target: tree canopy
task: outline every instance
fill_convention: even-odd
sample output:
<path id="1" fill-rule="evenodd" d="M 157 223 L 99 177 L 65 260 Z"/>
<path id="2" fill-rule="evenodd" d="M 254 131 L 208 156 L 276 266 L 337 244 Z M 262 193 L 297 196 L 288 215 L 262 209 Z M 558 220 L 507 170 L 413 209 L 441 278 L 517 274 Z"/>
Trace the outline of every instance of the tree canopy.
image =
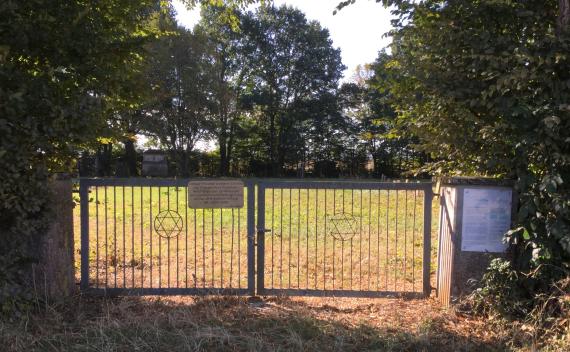
<path id="1" fill-rule="evenodd" d="M 376 73 L 375 85 L 381 94 L 389 94 L 388 102 L 396 112 L 397 131 L 400 135 L 418 138 L 415 148 L 429 154 L 433 160 L 426 168 L 436 174 L 480 175 L 515 179 L 520 201 L 516 222 L 518 226 L 506 235 L 513 248 L 515 268 L 525 271 L 535 270 L 529 279 L 519 281 L 519 291 L 532 292 L 548 287 L 554 279 L 567 275 L 570 263 L 570 195 L 568 185 L 570 174 L 570 77 L 569 64 L 570 44 L 567 1 L 470 1 L 455 0 L 451 1 L 382 1 L 394 7 L 395 20 L 390 55 L 382 54 L 374 66 Z"/>

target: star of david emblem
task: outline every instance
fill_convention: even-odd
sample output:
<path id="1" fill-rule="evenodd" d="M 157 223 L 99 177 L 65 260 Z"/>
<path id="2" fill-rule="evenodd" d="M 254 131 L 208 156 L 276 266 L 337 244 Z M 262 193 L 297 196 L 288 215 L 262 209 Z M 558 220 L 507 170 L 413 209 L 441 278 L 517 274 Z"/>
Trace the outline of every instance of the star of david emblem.
<path id="1" fill-rule="evenodd" d="M 356 235 L 359 221 L 357 217 L 351 214 L 345 213 L 335 214 L 329 218 L 331 225 L 331 234 L 336 240 L 343 241 L 347 241 L 351 239 Z"/>
<path id="2" fill-rule="evenodd" d="M 155 217 L 154 224 L 154 229 L 158 235 L 164 238 L 170 239 L 178 236 L 183 228 L 183 220 L 181 216 L 175 211 L 171 210 L 166 210 L 161 212 Z"/>

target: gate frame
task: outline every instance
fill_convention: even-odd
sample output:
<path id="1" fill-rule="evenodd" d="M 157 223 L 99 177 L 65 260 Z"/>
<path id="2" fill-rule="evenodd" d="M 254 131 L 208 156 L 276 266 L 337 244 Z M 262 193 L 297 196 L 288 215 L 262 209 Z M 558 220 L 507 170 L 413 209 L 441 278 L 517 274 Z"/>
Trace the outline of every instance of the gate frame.
<path id="1" fill-rule="evenodd" d="M 431 260 L 431 230 L 433 191 L 433 182 L 363 182 L 351 180 L 343 181 L 307 181 L 285 180 L 258 180 L 257 185 L 257 279 L 257 294 L 264 296 L 272 295 L 303 296 L 358 297 L 398 297 L 421 298 L 429 297 L 431 292 L 430 272 Z M 297 289 L 271 288 L 265 288 L 264 276 L 265 272 L 265 234 L 266 230 L 265 225 L 265 188 L 302 189 L 313 189 L 318 190 L 322 189 L 363 190 L 418 190 L 424 192 L 423 222 L 423 251 L 422 276 L 423 292 L 374 291 L 352 290 Z"/>
<path id="2" fill-rule="evenodd" d="M 80 288 L 82 292 L 98 295 L 114 296 L 119 295 L 209 295 L 213 294 L 224 295 L 255 295 L 255 191 L 256 181 L 249 179 L 240 179 L 244 184 L 247 190 L 247 283 L 247 288 L 236 289 L 224 288 L 172 287 L 148 288 L 97 288 L 89 287 L 89 272 L 90 264 L 89 259 L 90 255 L 89 246 L 89 187 L 173 187 L 186 188 L 189 181 L 202 178 L 185 178 L 181 179 L 175 178 L 79 178 L 80 210 L 81 252 L 80 277 Z"/>
<path id="3" fill-rule="evenodd" d="M 262 295 L 318 296 L 341 297 L 407 297 L 416 298 L 429 297 L 431 290 L 430 274 L 431 258 L 431 229 L 433 190 L 433 182 L 377 182 L 350 180 L 322 181 L 308 181 L 288 180 L 240 179 L 247 190 L 247 288 L 238 289 L 220 288 L 180 288 L 176 287 L 158 288 L 89 288 L 89 200 L 89 187 L 176 187 L 185 188 L 191 180 L 203 178 L 79 178 L 81 247 L 80 277 L 80 288 L 82 292 L 99 295 L 209 295 L 213 294 L 226 295 Z M 423 223 L 423 255 L 422 272 L 423 292 L 364 291 L 360 290 L 283 289 L 273 289 L 265 288 L 264 276 L 265 272 L 265 188 L 273 188 L 319 190 L 335 189 L 354 190 L 415 190 L 424 192 Z"/>

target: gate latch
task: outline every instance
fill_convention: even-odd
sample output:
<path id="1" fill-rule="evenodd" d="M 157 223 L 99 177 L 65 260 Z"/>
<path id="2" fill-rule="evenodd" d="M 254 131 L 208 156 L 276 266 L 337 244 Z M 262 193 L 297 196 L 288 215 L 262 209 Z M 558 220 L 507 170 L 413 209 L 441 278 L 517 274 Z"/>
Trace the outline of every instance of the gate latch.
<path id="1" fill-rule="evenodd" d="M 270 229 L 263 229 L 259 228 L 258 227 L 257 232 L 258 235 L 270 232 L 272 232 L 272 230 Z"/>

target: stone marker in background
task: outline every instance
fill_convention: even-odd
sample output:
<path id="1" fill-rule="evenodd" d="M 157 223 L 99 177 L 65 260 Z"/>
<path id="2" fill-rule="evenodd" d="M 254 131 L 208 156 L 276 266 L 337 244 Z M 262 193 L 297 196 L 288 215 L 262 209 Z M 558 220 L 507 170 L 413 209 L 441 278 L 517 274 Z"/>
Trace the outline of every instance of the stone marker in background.
<path id="1" fill-rule="evenodd" d="M 443 181 L 439 192 L 440 196 L 439 244 L 438 255 L 437 293 L 441 303 L 447 306 L 455 299 L 470 292 L 470 279 L 480 280 L 490 262 L 494 258 L 505 256 L 506 246 L 503 242 L 503 235 L 512 227 L 512 211 L 515 204 L 511 182 L 482 178 L 451 178 Z"/>

